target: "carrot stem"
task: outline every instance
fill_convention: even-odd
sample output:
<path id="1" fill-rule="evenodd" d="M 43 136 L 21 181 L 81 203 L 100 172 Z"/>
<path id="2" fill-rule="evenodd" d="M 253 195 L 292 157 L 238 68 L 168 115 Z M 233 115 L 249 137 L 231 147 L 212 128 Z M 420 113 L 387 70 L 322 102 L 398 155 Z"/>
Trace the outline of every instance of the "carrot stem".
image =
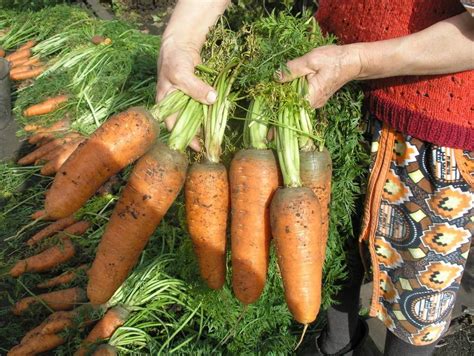
<path id="1" fill-rule="evenodd" d="M 250 104 L 247 114 L 243 137 L 244 141 L 244 146 L 249 148 L 262 149 L 267 149 L 268 118 L 266 111 L 268 110 L 268 106 L 266 105 L 263 97 L 256 97 Z"/>
<path id="2" fill-rule="evenodd" d="M 280 124 L 276 129 L 276 143 L 278 156 L 284 183 L 288 187 L 301 187 L 300 170 L 300 164 L 298 140 L 298 136 L 292 128 L 298 125 L 295 108 L 290 105 L 285 105 L 279 109 L 278 116 L 278 120 Z"/>
<path id="3" fill-rule="evenodd" d="M 168 142 L 169 148 L 177 151 L 184 152 L 186 148 L 190 143 L 194 137 L 202 122 L 205 114 L 205 106 L 202 104 L 192 99 L 189 99 L 187 105 L 180 114 L 170 135 Z"/>

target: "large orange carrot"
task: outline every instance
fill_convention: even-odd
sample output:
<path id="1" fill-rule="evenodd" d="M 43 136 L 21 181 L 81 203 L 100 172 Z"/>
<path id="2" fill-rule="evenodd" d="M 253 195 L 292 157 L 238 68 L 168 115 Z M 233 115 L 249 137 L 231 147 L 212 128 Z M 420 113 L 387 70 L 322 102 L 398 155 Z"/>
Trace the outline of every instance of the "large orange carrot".
<path id="1" fill-rule="evenodd" d="M 35 296 L 26 297 L 17 302 L 12 308 L 13 314 L 20 315 L 26 312 L 34 304 L 43 302 L 50 308 L 57 311 L 60 310 L 68 310 L 73 309 L 76 304 L 84 302 L 87 300 L 85 291 L 77 287 L 42 294 Z"/>
<path id="2" fill-rule="evenodd" d="M 321 233 L 322 243 L 322 252 L 321 261 L 324 262 L 325 258 L 325 254 L 329 228 L 329 212 L 331 193 L 332 165 L 331 157 L 326 148 L 322 150 L 304 151 L 300 151 L 300 169 L 302 185 L 311 189 L 315 194 L 320 204 L 321 210 L 321 219 L 322 229 Z"/>
<path id="3" fill-rule="evenodd" d="M 74 222 L 70 225 L 66 227 L 61 231 L 59 231 L 58 236 L 62 237 L 71 235 L 75 236 L 79 236 L 85 233 L 90 226 L 90 222 L 83 220 L 81 221 L 76 221 Z M 48 236 L 43 235 L 39 237 L 36 237 L 33 241 L 33 236 L 29 241 L 28 239 L 27 243 L 30 247 L 36 244 Z M 64 220 L 65 219 L 61 219 L 56 222 L 57 223 L 62 220 Z M 55 224 L 54 222 L 52 225 Z"/>
<path id="4" fill-rule="evenodd" d="M 68 95 L 60 95 L 47 99 L 40 103 L 31 106 L 24 110 L 23 115 L 26 117 L 41 115 L 49 113 L 55 110 L 62 104 L 68 101 L 69 97 Z"/>
<path id="5" fill-rule="evenodd" d="M 271 206 L 271 217 L 272 233 L 275 243 L 276 251 L 285 291 L 285 296 L 289 309 L 296 320 L 303 324 L 308 324 L 315 320 L 320 308 L 322 267 L 321 257 L 321 216 L 319 203 L 313 192 L 309 188 L 302 187 L 298 188 L 281 188 L 274 195 Z"/>
<path id="6" fill-rule="evenodd" d="M 271 233 L 269 216 L 271 199 L 279 184 L 278 166 L 272 150 L 258 149 L 248 149 L 239 151 L 232 160 L 229 173 L 232 217 L 231 226 L 232 285 L 236 297 L 245 304 L 253 303 L 258 299 L 265 285 L 268 263 Z"/>
<path id="7" fill-rule="evenodd" d="M 9 62 L 16 61 L 20 59 L 30 57 L 31 55 L 31 49 L 29 48 L 23 48 L 25 49 L 18 50 L 6 56 L 5 59 L 9 61 Z"/>
<path id="8" fill-rule="evenodd" d="M 100 341 L 110 338 L 117 328 L 123 325 L 126 321 L 129 315 L 129 311 L 121 306 L 117 306 L 108 310 L 99 322 L 96 324 L 83 341 L 80 347 L 74 354 L 74 356 L 85 356 L 88 352 L 91 345 Z"/>
<path id="9" fill-rule="evenodd" d="M 80 274 L 80 273 L 88 268 L 88 265 L 84 264 L 77 268 L 63 273 L 58 276 L 54 277 L 43 282 L 41 282 L 37 284 L 37 288 L 45 289 L 46 288 L 51 288 L 60 285 L 65 285 L 75 280 Z"/>
<path id="10" fill-rule="evenodd" d="M 89 280 L 87 289 L 88 297 L 93 304 L 103 304 L 110 298 L 126 278 L 136 263 L 149 238 L 178 195 L 184 183 L 187 165 L 187 157 L 182 153 L 171 149 L 161 143 L 157 143 L 136 164 L 108 223 L 104 234 L 98 247 L 95 259 L 89 272 Z"/>
<path id="11" fill-rule="evenodd" d="M 43 352 L 51 350 L 65 343 L 67 341 L 64 337 L 57 334 L 38 334 L 30 338 L 23 343 L 12 348 L 7 354 L 7 356 L 25 356 L 36 355 Z"/>
<path id="12" fill-rule="evenodd" d="M 189 232 L 198 261 L 201 275 L 211 289 L 218 289 L 222 287 L 225 281 L 226 269 L 226 230 L 229 205 L 229 187 L 226 167 L 219 163 L 195 163 L 190 167 L 185 184 L 185 198 L 186 214 Z"/>
<path id="13" fill-rule="evenodd" d="M 59 151 L 55 157 L 54 157 L 45 164 L 39 172 L 43 175 L 54 175 L 79 146 L 86 140 L 82 138 L 80 139 L 74 140 L 67 143 L 59 149 Z"/>
<path id="14" fill-rule="evenodd" d="M 97 190 L 103 184 L 112 176 L 142 155 L 150 148 L 158 134 L 159 129 L 151 116 L 143 108 L 133 108 L 112 117 L 99 128 L 86 142 L 79 146 L 62 166 L 56 175 L 52 185 L 46 195 L 45 208 L 48 215 L 54 218 L 61 218 L 71 215 L 81 207 Z"/>
<path id="15" fill-rule="evenodd" d="M 17 81 L 35 78 L 44 72 L 45 68 L 44 66 L 37 66 L 39 67 L 34 67 L 30 70 L 26 71 L 22 71 L 18 73 L 10 75 L 10 79 Z"/>
<path id="16" fill-rule="evenodd" d="M 283 104 L 278 113 L 278 118 L 280 125 L 277 129 L 276 140 L 277 150 L 285 187 L 277 190 L 273 198 L 270 211 L 272 234 L 275 244 L 278 263 L 282 277 L 285 293 L 285 298 L 290 311 L 295 319 L 306 326 L 315 320 L 320 308 L 322 271 L 321 251 L 322 247 L 321 226 L 321 214 L 319 202 L 312 190 L 301 186 L 298 138 L 293 128 L 298 126 L 297 118 L 299 114 L 292 106 Z"/>
<path id="17" fill-rule="evenodd" d="M 51 236 L 56 233 L 73 224 L 77 221 L 73 216 L 70 216 L 65 218 L 58 220 L 52 223 L 45 228 L 41 230 L 31 237 L 26 243 L 27 245 L 31 246 L 47 237 Z"/>
<path id="18" fill-rule="evenodd" d="M 63 137 L 55 139 L 52 141 L 40 147 L 18 160 L 18 164 L 22 165 L 26 165 L 34 163 L 34 162 L 50 152 L 68 143 L 81 137 L 78 133 L 69 133 Z"/>
<path id="19" fill-rule="evenodd" d="M 256 98 L 249 107 L 246 123 L 244 127 L 244 145 L 251 148 L 237 152 L 230 165 L 229 177 L 231 200 L 231 246 L 232 268 L 232 282 L 233 290 L 238 300 L 245 304 L 253 303 L 258 299 L 264 288 L 267 274 L 271 234 L 270 221 L 270 205 L 272 196 L 280 184 L 279 168 L 273 151 L 267 149 L 266 138 L 268 131 L 266 120 L 267 114 L 263 100 Z"/>
<path id="20" fill-rule="evenodd" d="M 14 266 L 9 272 L 12 277 L 17 277 L 27 272 L 42 272 L 50 270 L 55 267 L 70 260 L 75 254 L 75 248 L 71 240 L 66 237 L 62 237 L 60 243 L 38 254 L 19 261 Z"/>

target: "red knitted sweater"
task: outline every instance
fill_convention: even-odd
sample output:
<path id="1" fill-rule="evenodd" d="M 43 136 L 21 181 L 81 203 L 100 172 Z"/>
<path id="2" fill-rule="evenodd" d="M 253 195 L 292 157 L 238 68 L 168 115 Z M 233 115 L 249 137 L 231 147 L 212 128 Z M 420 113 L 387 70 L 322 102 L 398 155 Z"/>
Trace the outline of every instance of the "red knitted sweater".
<path id="1" fill-rule="evenodd" d="M 397 130 L 425 141 L 444 146 L 474 151 L 474 70 L 455 74 L 432 76 L 411 76 L 372 80 L 367 82 L 366 94 L 371 112 L 379 119 L 387 122 Z M 437 22 L 461 13 L 464 9 L 459 0 L 321 0 L 316 17 L 324 31 L 334 33 L 343 43 L 366 42 L 388 39 L 407 35 L 424 29 Z"/>

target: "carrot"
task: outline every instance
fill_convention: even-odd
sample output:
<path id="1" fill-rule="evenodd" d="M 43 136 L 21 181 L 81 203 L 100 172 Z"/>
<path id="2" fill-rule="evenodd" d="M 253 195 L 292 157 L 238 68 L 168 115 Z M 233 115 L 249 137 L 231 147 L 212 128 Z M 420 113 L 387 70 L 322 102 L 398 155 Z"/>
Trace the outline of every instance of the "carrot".
<path id="1" fill-rule="evenodd" d="M 96 45 L 100 44 L 105 41 L 106 38 L 100 35 L 95 35 L 91 38 L 91 42 Z"/>
<path id="2" fill-rule="evenodd" d="M 85 356 L 87 353 L 91 345 L 98 342 L 111 337 L 117 328 L 123 325 L 126 321 L 129 315 L 129 311 L 121 306 L 117 306 L 108 310 L 102 318 L 93 328 L 86 337 L 81 344 L 80 348 L 74 353 L 74 356 Z"/>
<path id="3" fill-rule="evenodd" d="M 71 311 L 58 311 L 54 312 L 47 317 L 41 324 L 27 332 L 22 339 L 20 343 L 22 344 L 32 337 L 41 334 L 52 334 L 60 332 L 69 327 L 73 325 L 73 319 L 76 315 L 76 310 Z"/>
<path id="4" fill-rule="evenodd" d="M 0 57 L 5 57 L 6 52 L 5 51 L 3 48 L 0 48 Z"/>
<path id="5" fill-rule="evenodd" d="M 329 228 L 329 212 L 331 192 L 332 164 L 331 158 L 329 153 L 325 148 L 321 151 L 317 150 L 309 151 L 300 151 L 300 168 L 301 178 L 303 186 L 310 188 L 315 194 L 318 199 L 321 209 L 321 218 L 322 230 L 321 234 L 322 238 L 322 252 L 321 261 L 324 262 L 326 246 Z"/>
<path id="6" fill-rule="evenodd" d="M 219 163 L 195 163 L 190 167 L 185 184 L 185 203 L 188 228 L 193 244 L 194 250 L 198 260 L 201 276 L 210 288 L 215 289 L 221 288 L 225 282 L 226 266 L 225 262 L 226 252 L 226 229 L 229 206 L 229 187 L 226 167 Z"/>
<path id="7" fill-rule="evenodd" d="M 305 331 L 308 324 L 315 320 L 320 308 L 322 275 L 321 212 L 318 200 L 311 189 L 301 186 L 298 144 L 298 138 L 292 127 L 298 127 L 297 117 L 299 113 L 293 106 L 282 104 L 278 113 L 279 126 L 277 127 L 276 142 L 279 160 L 284 182 L 284 188 L 279 188 L 272 199 L 270 214 L 272 234 L 275 244 L 278 263 L 282 277 L 285 293 L 285 298 L 290 311 L 296 320 L 305 325 Z"/>
<path id="8" fill-rule="evenodd" d="M 30 60 L 29 58 L 22 58 L 18 60 L 10 62 L 10 68 L 11 68 L 10 72 L 11 74 L 13 70 L 19 67 L 27 66 L 23 64 Z"/>
<path id="9" fill-rule="evenodd" d="M 43 141 L 49 142 L 58 136 L 64 134 L 69 128 L 69 120 L 65 119 L 58 122 L 47 128 L 42 128 L 37 130 L 36 133 L 31 136 L 28 140 L 29 144 L 34 144 L 41 145 Z"/>
<path id="10" fill-rule="evenodd" d="M 69 121 L 66 117 L 52 124 L 51 126 L 45 127 L 39 125 L 29 124 L 25 125 L 24 130 L 28 132 L 35 132 L 40 133 L 53 132 L 69 128 Z"/>
<path id="11" fill-rule="evenodd" d="M 71 240 L 66 237 L 62 237 L 60 244 L 53 246 L 38 254 L 19 261 L 13 266 L 9 273 L 13 277 L 17 277 L 27 272 L 42 272 L 50 270 L 55 267 L 70 260 L 75 254 L 75 248 Z"/>
<path id="12" fill-rule="evenodd" d="M 75 305 L 86 301 L 86 294 L 84 290 L 77 287 L 37 295 L 24 298 L 17 302 L 12 308 L 13 314 L 20 315 L 24 313 L 34 304 L 43 302 L 50 308 L 56 311 L 61 310 L 67 310 L 72 309 Z"/>
<path id="13" fill-rule="evenodd" d="M 33 40 L 30 40 L 26 42 L 26 43 L 19 47 L 17 51 L 19 51 L 32 48 L 37 44 L 37 41 Z"/>
<path id="14" fill-rule="evenodd" d="M 38 334 L 40 335 L 33 336 L 23 343 L 12 348 L 7 354 L 9 356 L 27 356 L 39 354 L 39 353 L 51 350 L 65 343 L 66 339 L 60 335 L 54 334 Z"/>
<path id="15" fill-rule="evenodd" d="M 201 277 L 211 289 L 218 289 L 222 287 L 225 281 L 226 271 L 226 229 L 229 207 L 229 186 L 227 170 L 220 162 L 221 147 L 229 112 L 228 98 L 238 70 L 234 68 L 235 63 L 231 63 L 219 73 L 214 84 L 218 93 L 216 101 L 209 109 L 209 113 L 204 121 L 204 130 L 205 162 L 193 164 L 189 170 L 185 185 L 185 204 L 188 229 L 198 261 Z"/>
<path id="16" fill-rule="evenodd" d="M 53 175 L 58 172 L 58 171 L 64 163 L 73 153 L 86 139 L 79 139 L 77 140 L 71 141 L 67 143 L 62 147 L 60 149 L 57 155 L 44 165 L 40 171 L 41 175 Z"/>
<path id="17" fill-rule="evenodd" d="M 73 216 L 70 216 L 65 218 L 58 220 L 52 223 L 45 228 L 41 230 L 31 237 L 26 243 L 27 245 L 31 246 L 47 237 L 51 236 L 56 233 L 73 224 L 77 221 Z"/>
<path id="18" fill-rule="evenodd" d="M 31 217 L 33 220 L 42 219 L 47 220 L 46 213 L 46 211 L 44 210 L 40 210 L 35 212 L 31 215 Z"/>
<path id="19" fill-rule="evenodd" d="M 277 256 L 285 291 L 285 296 L 289 309 L 296 320 L 304 325 L 314 321 L 319 311 L 320 303 L 322 264 L 320 260 L 321 252 L 321 247 L 318 243 L 320 239 L 321 221 L 320 206 L 313 192 L 309 188 L 301 187 L 279 189 L 274 195 L 271 206 L 271 219 L 272 233 L 275 243 Z"/>
<path id="20" fill-rule="evenodd" d="M 32 152 L 21 158 L 17 163 L 21 165 L 26 165 L 34 163 L 34 162 L 55 149 L 61 147 L 67 143 L 77 139 L 80 135 L 76 133 L 70 133 L 61 138 L 54 139 L 54 140 L 38 148 Z"/>
<path id="21" fill-rule="evenodd" d="M 9 75 L 12 80 L 18 81 L 35 78 L 41 74 L 45 69 L 45 67 L 41 66 L 39 67 L 35 67 L 32 69 L 28 71 L 23 71 L 14 75 Z"/>
<path id="22" fill-rule="evenodd" d="M 23 115 L 26 117 L 41 115 L 49 113 L 55 110 L 62 104 L 68 101 L 69 97 L 68 95 L 59 95 L 54 97 L 49 98 L 40 103 L 33 105 L 29 107 L 23 111 Z"/>
<path id="23" fill-rule="evenodd" d="M 106 227 L 105 232 L 98 246 L 96 256 L 89 272 L 89 279 L 87 289 L 89 300 L 94 304 L 103 304 L 109 299 L 123 282 L 136 263 L 149 238 L 153 233 L 180 191 L 185 179 L 186 169 L 188 164 L 186 156 L 182 153 L 171 149 L 161 143 L 157 143 L 136 164 Z"/>
<path id="24" fill-rule="evenodd" d="M 65 285 L 73 281 L 80 275 L 81 271 L 83 271 L 87 270 L 88 266 L 89 265 L 83 264 L 77 268 L 63 273 L 58 276 L 52 278 L 40 283 L 38 283 L 36 287 L 41 289 L 50 288 L 60 285 Z"/>
<path id="25" fill-rule="evenodd" d="M 279 184 L 278 166 L 274 155 L 271 150 L 256 149 L 240 150 L 232 160 L 229 173 L 232 215 L 231 228 L 232 283 L 234 292 L 237 298 L 245 304 L 254 303 L 258 298 L 264 289 L 268 265 L 270 240 L 271 236 L 269 215 L 271 199 Z"/>
<path id="26" fill-rule="evenodd" d="M 252 148 L 239 151 L 234 157 L 230 165 L 229 176 L 231 200 L 231 246 L 232 268 L 232 282 L 233 290 L 238 300 L 245 304 L 253 303 L 258 299 L 265 285 L 268 265 L 271 234 L 269 213 L 272 196 L 280 184 L 279 170 L 274 153 L 267 149 L 266 140 L 268 129 L 265 119 L 265 108 L 261 99 L 257 98 L 250 105 L 244 130 L 244 146 Z"/>
<path id="27" fill-rule="evenodd" d="M 20 49 L 6 56 L 5 59 L 9 61 L 9 62 L 16 61 L 20 59 L 30 57 L 31 55 L 31 50 L 30 48 L 26 48 L 24 49 Z"/>
<path id="28" fill-rule="evenodd" d="M 85 143 L 78 147 L 61 167 L 56 175 L 52 185 L 46 195 L 45 208 L 48 215 L 54 218 L 62 218 L 70 215 L 79 209 L 97 190 L 103 184 L 112 176 L 144 154 L 152 145 L 159 131 L 158 127 L 147 111 L 141 108 L 133 108 L 112 117 L 99 128 Z"/>
<path id="29" fill-rule="evenodd" d="M 87 221 L 78 221 L 74 220 L 74 222 L 68 226 L 67 226 L 61 231 L 57 234 L 61 237 L 71 235 L 75 236 L 79 236 L 85 233 L 90 226 L 90 223 Z M 29 246 L 33 246 L 48 236 L 42 235 L 38 237 L 34 239 L 32 238 L 26 242 Z M 70 218 L 61 219 L 50 225 L 53 225 L 63 220 L 68 219 L 75 219 L 72 217 L 68 217 Z"/>

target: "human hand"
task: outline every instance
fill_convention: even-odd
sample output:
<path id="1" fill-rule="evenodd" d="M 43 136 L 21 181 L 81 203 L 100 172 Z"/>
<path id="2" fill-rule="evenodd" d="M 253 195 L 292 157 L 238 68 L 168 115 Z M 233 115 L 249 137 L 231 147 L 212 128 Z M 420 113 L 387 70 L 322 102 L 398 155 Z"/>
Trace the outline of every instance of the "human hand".
<path id="1" fill-rule="evenodd" d="M 195 66 L 201 62 L 198 48 L 190 44 L 178 43 L 172 40 L 168 41 L 164 40 L 160 50 L 158 62 L 158 76 L 156 100 L 158 102 L 171 92 L 178 89 L 182 91 L 196 100 L 204 104 L 211 104 L 215 102 L 217 95 L 215 89 L 195 76 L 194 71 Z M 176 121 L 177 115 L 173 115 L 165 119 L 165 123 L 168 130 L 171 131 Z M 189 146 L 193 149 L 199 152 L 200 148 L 199 140 L 195 137 Z"/>
<path id="2" fill-rule="evenodd" d="M 361 60 L 358 48 L 350 45 L 339 46 L 337 45 L 331 45 L 316 48 L 301 57 L 291 60 L 287 64 L 290 73 L 280 72 L 277 73 L 279 82 L 287 82 L 304 76 L 308 79 L 309 89 L 308 100 L 313 108 L 319 108 L 325 105 L 328 100 L 337 90 L 350 81 L 356 79 L 361 72 L 362 68 Z"/>

